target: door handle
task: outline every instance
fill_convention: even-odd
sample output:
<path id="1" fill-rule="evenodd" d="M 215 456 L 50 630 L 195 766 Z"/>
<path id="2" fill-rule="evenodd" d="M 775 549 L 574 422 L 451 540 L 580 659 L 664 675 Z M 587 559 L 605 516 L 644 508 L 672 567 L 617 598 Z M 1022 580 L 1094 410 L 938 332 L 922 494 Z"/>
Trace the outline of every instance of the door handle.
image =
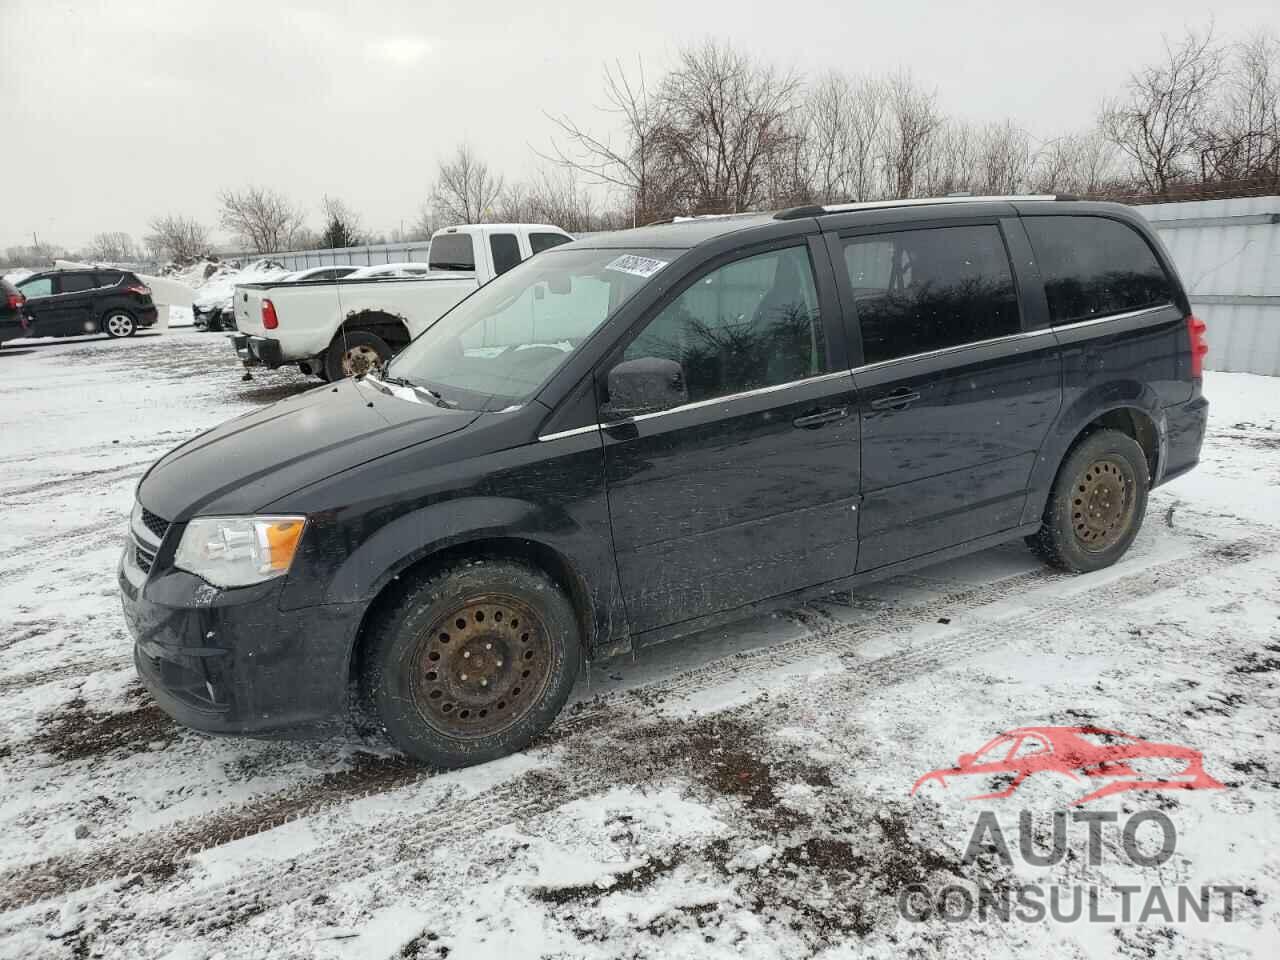
<path id="1" fill-rule="evenodd" d="M 922 398 L 919 393 L 908 388 L 898 388 L 890 393 L 871 402 L 870 407 L 875 410 L 892 410 L 903 409 Z"/>
<path id="2" fill-rule="evenodd" d="M 825 424 L 838 421 L 847 418 L 849 413 L 847 407 L 840 407 L 820 411 L 815 413 L 799 417 L 793 420 L 793 426 L 804 429 L 815 429 Z"/>

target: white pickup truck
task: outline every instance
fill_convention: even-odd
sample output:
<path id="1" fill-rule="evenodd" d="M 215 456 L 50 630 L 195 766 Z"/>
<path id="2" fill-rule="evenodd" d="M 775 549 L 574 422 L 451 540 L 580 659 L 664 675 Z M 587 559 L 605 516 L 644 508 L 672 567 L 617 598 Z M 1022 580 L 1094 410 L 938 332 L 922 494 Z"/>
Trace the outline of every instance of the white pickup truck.
<path id="1" fill-rule="evenodd" d="M 237 333 L 230 338 L 244 365 L 275 367 L 296 363 L 301 371 L 331 381 L 362 373 L 390 358 L 457 303 L 480 286 L 538 252 L 570 241 L 572 237 L 555 226 L 526 224 L 488 224 L 451 227 L 436 231 L 431 238 L 426 275 L 417 277 L 344 278 L 329 283 L 274 281 L 237 285 L 233 298 Z"/>

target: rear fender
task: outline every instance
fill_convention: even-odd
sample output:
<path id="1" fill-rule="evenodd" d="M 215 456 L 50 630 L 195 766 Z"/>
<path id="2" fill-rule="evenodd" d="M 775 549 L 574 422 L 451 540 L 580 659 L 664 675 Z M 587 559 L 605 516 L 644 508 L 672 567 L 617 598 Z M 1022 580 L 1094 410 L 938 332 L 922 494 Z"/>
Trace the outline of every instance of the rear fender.
<path id="1" fill-rule="evenodd" d="M 1130 409 L 1146 416 L 1154 427 L 1157 439 L 1157 470 L 1163 470 L 1167 448 L 1167 422 L 1158 394 L 1147 384 L 1133 380 L 1113 380 L 1086 390 L 1062 410 L 1046 437 L 1029 479 L 1027 500 L 1022 517 L 1023 524 L 1036 523 L 1042 516 L 1059 469 L 1073 445 L 1091 423 L 1111 411 Z M 1159 480 L 1157 476 L 1152 479 L 1153 486 Z"/>

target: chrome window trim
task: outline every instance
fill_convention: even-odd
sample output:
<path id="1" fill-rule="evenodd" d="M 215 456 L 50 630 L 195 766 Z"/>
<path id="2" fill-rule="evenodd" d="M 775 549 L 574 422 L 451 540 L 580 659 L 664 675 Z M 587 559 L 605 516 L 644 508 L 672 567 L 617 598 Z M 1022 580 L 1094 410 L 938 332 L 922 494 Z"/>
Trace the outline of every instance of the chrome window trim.
<path id="1" fill-rule="evenodd" d="M 546 442 L 584 434 L 600 430 L 602 426 L 598 423 L 594 423 L 589 425 L 548 434 L 540 435 L 537 438 L 539 442 Z"/>
<path id="2" fill-rule="evenodd" d="M 1170 300 L 1169 302 L 1133 311 L 1086 319 L 1074 320 L 1058 324 L 1051 329 L 1059 330 L 1070 329 L 1101 324 L 1103 323 L 1140 317 L 1145 314 L 1158 312 L 1177 306 Z"/>
<path id="3" fill-rule="evenodd" d="M 1054 334 L 1057 330 L 1072 329 L 1131 319 L 1165 310 L 1174 305 L 1170 303 L 1127 312 L 1028 331 L 1022 331 L 1000 337 L 970 342 L 885 360 L 788 382 L 692 402 L 665 410 L 642 414 L 606 423 L 595 423 L 581 427 L 538 436 L 540 443 L 584 434 L 610 427 L 645 421 L 673 414 L 772 393 L 798 386 L 844 378 L 894 365 L 958 353 L 974 348 L 1033 339 Z"/>

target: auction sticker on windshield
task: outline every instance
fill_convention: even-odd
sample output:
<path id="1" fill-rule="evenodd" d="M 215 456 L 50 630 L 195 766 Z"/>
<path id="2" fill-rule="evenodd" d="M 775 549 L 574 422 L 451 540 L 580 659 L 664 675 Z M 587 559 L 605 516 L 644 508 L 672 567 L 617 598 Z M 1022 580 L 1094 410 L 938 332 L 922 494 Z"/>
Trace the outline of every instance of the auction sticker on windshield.
<path id="1" fill-rule="evenodd" d="M 668 264 L 668 261 L 628 254 L 620 256 L 606 265 L 607 269 L 647 278 L 655 274 Z"/>

